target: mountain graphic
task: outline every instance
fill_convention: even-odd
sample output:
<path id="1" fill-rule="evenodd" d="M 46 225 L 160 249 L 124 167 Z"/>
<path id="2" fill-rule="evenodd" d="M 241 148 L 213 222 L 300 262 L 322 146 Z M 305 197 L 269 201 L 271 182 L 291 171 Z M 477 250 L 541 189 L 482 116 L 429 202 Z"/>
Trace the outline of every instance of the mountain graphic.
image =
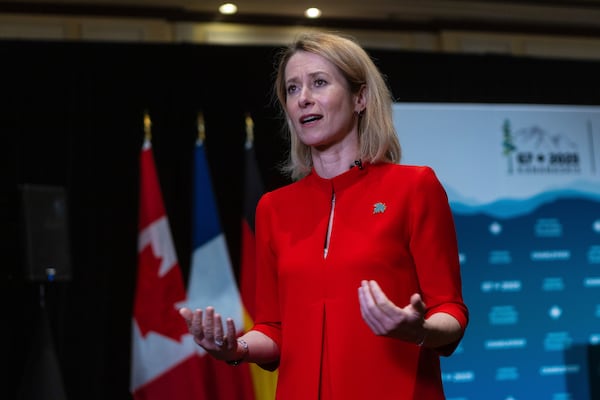
<path id="1" fill-rule="evenodd" d="M 528 127 L 519 129 L 514 132 L 515 141 L 518 145 L 519 148 L 523 147 L 537 149 L 535 150 L 556 151 L 577 150 L 576 144 L 564 134 L 559 133 L 555 134 L 551 134 L 544 129 L 536 125 Z"/>
<path id="2" fill-rule="evenodd" d="M 446 186 L 446 189 L 452 210 L 458 215 L 463 215 L 484 214 L 499 218 L 511 218 L 529 213 L 543 205 L 560 199 L 579 198 L 595 201 L 600 201 L 600 186 L 597 182 L 581 181 L 577 181 L 563 187 L 548 190 L 531 197 L 523 199 L 507 198 L 500 198 L 488 203 L 481 203 L 472 198 L 466 197 L 460 194 L 450 186 Z"/>

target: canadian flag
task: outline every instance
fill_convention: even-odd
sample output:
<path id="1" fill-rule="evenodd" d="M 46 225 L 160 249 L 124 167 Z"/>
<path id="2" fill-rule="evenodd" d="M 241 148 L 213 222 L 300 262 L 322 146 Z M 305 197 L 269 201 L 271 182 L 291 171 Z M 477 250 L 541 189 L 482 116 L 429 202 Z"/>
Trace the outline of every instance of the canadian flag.
<path id="1" fill-rule="evenodd" d="M 146 140 L 143 145 L 140 160 L 140 180 L 138 262 L 137 280 L 134 304 L 132 328 L 131 392 L 135 400 L 209 400 L 205 393 L 202 382 L 202 369 L 199 358 L 198 347 L 188 332 L 186 324 L 178 312 L 178 304 L 186 301 L 186 293 L 181 271 L 171 236 L 169 223 L 165 211 L 150 141 Z"/>

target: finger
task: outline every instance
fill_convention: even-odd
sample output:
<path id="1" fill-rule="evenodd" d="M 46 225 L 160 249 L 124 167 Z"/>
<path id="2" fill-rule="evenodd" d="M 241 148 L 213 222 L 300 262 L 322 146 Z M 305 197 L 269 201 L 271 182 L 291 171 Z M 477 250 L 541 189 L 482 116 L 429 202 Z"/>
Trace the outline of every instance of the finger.
<path id="1" fill-rule="evenodd" d="M 193 319 L 193 314 L 191 310 L 187 308 L 184 307 L 184 308 L 179 309 L 179 313 L 184 319 L 189 328 L 191 327 L 192 317 Z"/>
<path id="2" fill-rule="evenodd" d="M 203 326 L 204 331 L 204 335 L 208 341 L 214 341 L 215 337 L 214 326 L 214 308 L 210 306 L 206 308 L 204 321 Z"/>
<path id="3" fill-rule="evenodd" d="M 416 293 L 412 295 L 410 299 L 410 303 L 414 310 L 423 316 L 425 315 L 426 311 L 426 306 L 421 297 L 420 294 Z"/>
<path id="4" fill-rule="evenodd" d="M 381 307 L 385 305 L 390 302 L 389 300 L 377 282 L 372 280 L 368 282 L 368 286 L 371 293 L 377 306 Z"/>
<path id="5" fill-rule="evenodd" d="M 224 340 L 223 327 L 221 318 L 220 314 L 216 313 L 214 315 L 214 340 L 215 344 L 219 347 L 222 347 L 224 344 Z"/>
<path id="6" fill-rule="evenodd" d="M 371 329 L 374 333 L 379 335 L 384 332 L 383 326 L 376 313 L 380 313 L 373 299 L 367 284 L 366 281 L 362 281 L 362 286 L 358 288 L 359 294 L 359 301 L 361 313 L 363 319 Z"/>
<path id="7" fill-rule="evenodd" d="M 369 307 L 369 301 L 368 297 L 369 295 L 362 286 L 358 288 L 359 303 L 361 314 L 363 318 L 363 319 L 368 320 L 370 317 L 368 309 Z"/>
<path id="8" fill-rule="evenodd" d="M 236 338 L 236 331 L 235 324 L 232 318 L 228 318 L 226 321 L 227 329 L 227 334 L 225 338 L 226 345 L 228 350 L 232 350 L 235 348 Z"/>
<path id="9" fill-rule="evenodd" d="M 416 293 L 411 296 L 410 301 L 412 306 L 419 311 L 424 311 L 426 308 L 426 306 L 422 299 L 420 293 Z"/>
<path id="10" fill-rule="evenodd" d="M 196 309 L 192 314 L 192 318 L 190 324 L 190 332 L 196 340 L 196 341 L 200 341 L 204 338 L 205 334 L 203 328 L 203 311 L 200 309 Z"/>
<path id="11" fill-rule="evenodd" d="M 371 321 L 372 317 L 370 314 L 368 305 L 369 301 L 367 298 L 368 296 L 362 286 L 358 288 L 359 303 L 361 315 L 363 319 L 368 326 L 373 330 L 375 329 Z"/>
<path id="12" fill-rule="evenodd" d="M 368 282 L 364 280 L 362 281 L 361 282 L 361 288 L 366 307 L 371 308 L 375 307 L 377 306 Z"/>
<path id="13" fill-rule="evenodd" d="M 368 281 L 367 284 L 368 290 L 371 295 L 375 308 L 373 312 L 379 319 L 384 318 L 389 318 L 394 316 L 395 310 L 393 303 L 389 300 L 376 281 Z"/>

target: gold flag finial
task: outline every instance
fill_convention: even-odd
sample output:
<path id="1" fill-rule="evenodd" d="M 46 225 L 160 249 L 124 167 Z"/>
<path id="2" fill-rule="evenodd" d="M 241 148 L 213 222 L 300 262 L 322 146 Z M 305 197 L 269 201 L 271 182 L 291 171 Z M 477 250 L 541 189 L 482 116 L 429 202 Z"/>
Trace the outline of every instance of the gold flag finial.
<path id="1" fill-rule="evenodd" d="M 245 120 L 246 132 L 246 148 L 248 148 L 252 147 L 254 139 L 254 123 L 249 112 L 248 114 L 247 112 Z"/>
<path id="2" fill-rule="evenodd" d="M 197 134 L 198 132 L 197 140 L 202 143 L 205 139 L 206 135 L 205 131 L 205 127 L 204 116 L 202 112 L 199 112 L 197 118 Z"/>
<path id="3" fill-rule="evenodd" d="M 145 140 L 150 141 L 151 139 L 151 127 L 152 123 L 148 111 L 145 111 L 144 114 L 143 120 L 144 128 Z"/>

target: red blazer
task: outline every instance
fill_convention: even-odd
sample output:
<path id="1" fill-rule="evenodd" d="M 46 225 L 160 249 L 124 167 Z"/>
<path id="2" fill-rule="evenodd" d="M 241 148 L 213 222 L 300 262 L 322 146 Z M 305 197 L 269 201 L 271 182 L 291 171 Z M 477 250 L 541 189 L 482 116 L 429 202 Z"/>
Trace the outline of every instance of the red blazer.
<path id="1" fill-rule="evenodd" d="M 423 348 L 400 340 L 376 336 L 362 319 L 358 299 L 358 288 L 362 279 L 376 280 L 390 299 L 399 307 L 407 305 L 412 294 L 419 291 L 428 308 L 427 314 L 443 312 L 453 315 L 465 330 L 468 320 L 468 311 L 463 301 L 455 227 L 445 191 L 431 168 L 382 163 L 366 165 L 361 169 L 356 167 L 332 179 L 322 179 L 314 172 L 299 181 L 265 194 L 258 204 L 256 216 L 257 270 L 257 313 L 254 329 L 268 335 L 279 345 L 280 353 L 277 398 L 282 400 L 405 399 L 431 400 L 444 398 L 438 356 L 452 354 L 458 342 L 437 350 Z M 323 257 L 333 193 L 335 201 L 328 255 Z"/>

